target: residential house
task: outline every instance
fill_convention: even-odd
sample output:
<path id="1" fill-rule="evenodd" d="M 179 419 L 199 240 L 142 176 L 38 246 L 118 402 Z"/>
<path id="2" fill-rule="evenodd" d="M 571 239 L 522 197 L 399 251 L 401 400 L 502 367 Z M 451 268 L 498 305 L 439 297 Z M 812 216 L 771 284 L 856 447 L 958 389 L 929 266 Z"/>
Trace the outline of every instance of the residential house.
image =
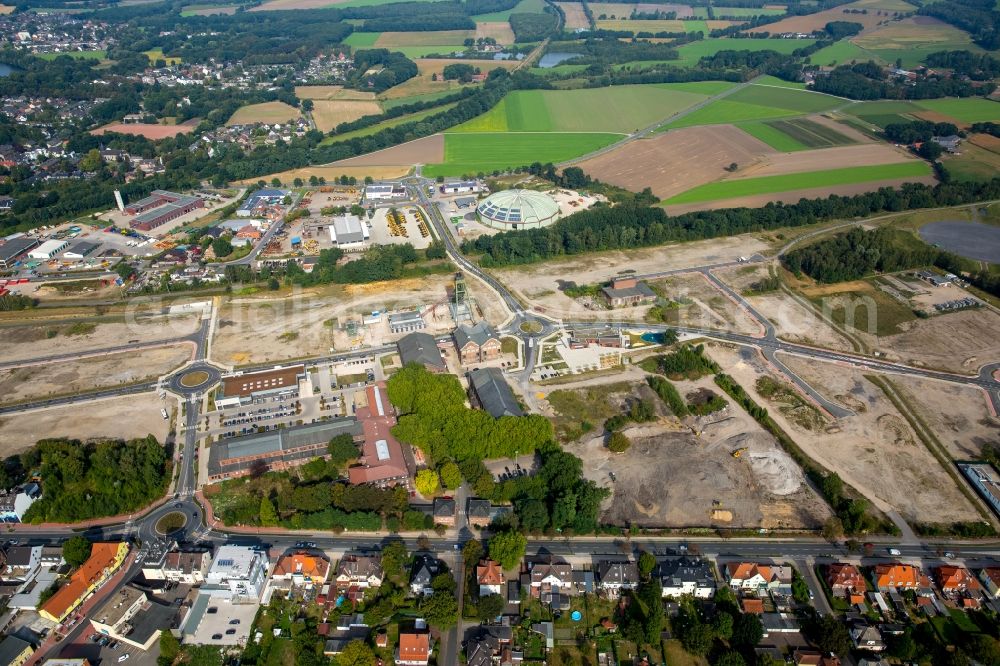
<path id="1" fill-rule="evenodd" d="M 70 580 L 39 608 L 39 615 L 55 623 L 61 622 L 120 568 L 128 553 L 129 547 L 126 542 L 114 542 L 110 543 L 93 543 L 90 556 L 70 577 Z"/>
<path id="2" fill-rule="evenodd" d="M 164 580 L 191 585 L 200 584 L 204 582 L 212 560 L 211 553 L 206 550 L 194 551 L 185 551 L 173 550 L 163 554 L 162 558 L 147 561 L 143 563 L 143 575 L 148 580 Z"/>
<path id="3" fill-rule="evenodd" d="M 737 590 L 759 590 L 767 588 L 772 578 L 771 566 L 749 562 L 731 562 L 726 565 L 725 570 L 730 587 Z"/>
<path id="4" fill-rule="evenodd" d="M 913 589 L 930 588 L 930 580 L 919 568 L 911 565 L 896 563 L 879 564 L 874 567 L 873 574 L 873 582 L 878 590 L 885 591 L 892 589 Z"/>
<path id="5" fill-rule="evenodd" d="M 836 563 L 826 566 L 825 579 L 827 584 L 834 596 L 843 597 L 850 597 L 851 595 L 862 594 L 866 591 L 866 585 L 863 577 L 858 567 L 852 564 L 844 563 Z"/>
<path id="6" fill-rule="evenodd" d="M 857 649 L 865 651 L 878 653 L 886 650 L 886 645 L 877 627 L 870 625 L 865 622 L 860 622 L 851 627 L 850 631 L 851 639 Z"/>
<path id="7" fill-rule="evenodd" d="M 574 586 L 572 566 L 563 560 L 549 556 L 541 561 L 528 561 L 528 582 L 532 596 L 539 599 L 544 603 L 557 608 L 569 608 L 568 595 L 572 593 Z"/>
<path id="8" fill-rule="evenodd" d="M 322 586 L 329 574 L 330 562 L 325 556 L 311 552 L 301 550 L 293 553 L 284 555 L 278 559 L 272 574 L 272 580 L 279 581 L 291 581 L 294 585 L 317 586 Z"/>
<path id="9" fill-rule="evenodd" d="M 34 647 L 28 642 L 14 635 L 9 635 L 0 642 L 0 663 L 10 666 L 22 666 L 28 662 L 34 651 Z"/>
<path id="10" fill-rule="evenodd" d="M 498 335 L 494 328 L 483 320 L 473 325 L 461 325 L 454 331 L 453 336 L 463 365 L 467 365 L 492 360 L 499 357 L 501 350 L 501 343 Z"/>
<path id="11" fill-rule="evenodd" d="M 27 511 L 34 502 L 41 498 L 41 487 L 36 483 L 32 482 L 11 490 L 0 495 L 0 522 L 9 523 L 20 523 Z"/>
<path id="12" fill-rule="evenodd" d="M 467 666 L 495 666 L 502 661 L 505 652 L 509 653 L 512 637 L 511 633 L 498 631 L 502 629 L 510 629 L 509 627 L 483 626 L 479 633 L 465 643 L 466 661 Z M 514 662 L 514 655 L 511 654 L 508 663 L 512 664 L 520 662 Z"/>
<path id="13" fill-rule="evenodd" d="M 500 595 L 504 582 L 504 576 L 503 571 L 498 562 L 491 559 L 484 559 L 480 561 L 476 571 L 479 588 L 479 596 L 486 596 L 494 594 Z"/>
<path id="14" fill-rule="evenodd" d="M 442 564 L 440 560 L 432 555 L 426 554 L 415 555 L 414 559 L 410 581 L 411 592 L 415 595 L 427 595 L 433 592 L 431 585 L 434 577 L 443 571 Z"/>
<path id="15" fill-rule="evenodd" d="M 366 589 L 380 587 L 384 574 L 381 564 L 381 558 L 377 555 L 352 555 L 344 555 L 338 564 L 335 581 L 337 589 L 348 594 L 349 598 L 362 598 Z"/>
<path id="16" fill-rule="evenodd" d="M 835 655 L 831 653 L 825 655 L 816 650 L 808 648 L 798 648 L 793 654 L 793 659 L 796 666 L 841 666 L 841 660 Z"/>
<path id="17" fill-rule="evenodd" d="M 457 507 L 456 501 L 450 497 L 441 497 L 434 499 L 432 511 L 435 524 L 450 526 L 454 526 L 455 522 Z"/>
<path id="18" fill-rule="evenodd" d="M 963 567 L 950 565 L 944 565 L 936 568 L 934 572 L 936 581 L 941 590 L 947 594 L 958 594 L 977 591 L 981 589 L 979 582 L 969 571 Z"/>
<path id="19" fill-rule="evenodd" d="M 492 519 L 491 512 L 492 505 L 489 500 L 473 498 L 467 500 L 466 514 L 469 524 L 478 527 L 485 527 L 489 525 Z"/>
<path id="20" fill-rule="evenodd" d="M 656 574 L 660 580 L 663 597 L 678 598 L 684 595 L 691 595 L 697 598 L 710 598 L 714 596 L 716 589 L 716 583 L 710 562 L 704 559 L 683 556 L 664 559 L 659 562 Z"/>
<path id="21" fill-rule="evenodd" d="M 639 585 L 639 573 L 635 563 L 626 561 L 613 561 L 603 560 L 598 562 L 597 575 L 600 589 L 610 596 L 618 596 L 622 590 L 633 590 Z"/>
<path id="22" fill-rule="evenodd" d="M 41 560 L 42 546 L 9 546 L 3 553 L 3 565 L 0 577 L 4 582 L 28 582 L 36 576 L 41 566 Z"/>
<path id="23" fill-rule="evenodd" d="M 399 636 L 399 641 L 395 658 L 397 664 L 403 666 L 427 666 L 430 655 L 430 637 L 428 633 L 419 633 L 401 632 Z"/>
<path id="24" fill-rule="evenodd" d="M 994 598 L 1000 598 L 1000 568 L 994 567 L 990 567 L 980 570 L 979 575 L 979 579 L 983 587 L 988 594 Z"/>

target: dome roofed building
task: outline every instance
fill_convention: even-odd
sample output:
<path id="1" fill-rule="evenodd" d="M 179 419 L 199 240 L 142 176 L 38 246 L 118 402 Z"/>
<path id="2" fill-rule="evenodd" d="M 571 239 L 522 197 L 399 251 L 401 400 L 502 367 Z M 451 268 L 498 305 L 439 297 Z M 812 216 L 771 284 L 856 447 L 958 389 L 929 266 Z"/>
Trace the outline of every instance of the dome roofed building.
<path id="1" fill-rule="evenodd" d="M 482 200 L 477 207 L 477 211 L 483 223 L 491 227 L 507 230 L 516 229 L 538 228 L 550 225 L 560 217 L 561 211 L 559 204 L 546 193 L 529 190 L 505 190 L 493 194 Z"/>

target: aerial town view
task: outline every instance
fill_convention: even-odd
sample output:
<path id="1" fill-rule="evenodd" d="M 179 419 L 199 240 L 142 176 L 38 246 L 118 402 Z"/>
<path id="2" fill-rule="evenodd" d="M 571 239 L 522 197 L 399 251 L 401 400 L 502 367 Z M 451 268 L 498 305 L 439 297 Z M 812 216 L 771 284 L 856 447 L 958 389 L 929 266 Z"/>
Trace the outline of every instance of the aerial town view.
<path id="1" fill-rule="evenodd" d="M 0 0 L 0 666 L 1000 666 L 1000 2 L 973 0 Z"/>

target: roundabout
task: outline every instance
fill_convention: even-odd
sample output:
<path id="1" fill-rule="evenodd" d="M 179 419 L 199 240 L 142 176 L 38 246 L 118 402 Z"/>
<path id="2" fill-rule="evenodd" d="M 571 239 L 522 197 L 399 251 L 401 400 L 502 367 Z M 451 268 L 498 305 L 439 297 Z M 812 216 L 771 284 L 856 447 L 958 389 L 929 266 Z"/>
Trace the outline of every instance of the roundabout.
<path id="1" fill-rule="evenodd" d="M 165 514 L 157 520 L 154 529 L 158 535 L 165 536 L 175 533 L 184 528 L 187 523 L 187 518 L 185 514 L 180 511 L 172 511 Z"/>
<path id="2" fill-rule="evenodd" d="M 200 361 L 180 369 L 168 378 L 165 383 L 165 387 L 177 394 L 185 397 L 189 397 L 204 393 L 219 381 L 222 374 L 221 370 L 206 362 Z"/>
<path id="3" fill-rule="evenodd" d="M 518 327 L 522 333 L 533 334 L 537 334 L 543 332 L 543 325 L 539 322 L 533 319 L 524 321 Z"/>
<path id="4" fill-rule="evenodd" d="M 209 373 L 203 370 L 195 370 L 184 374 L 178 379 L 181 386 L 191 389 L 200 387 L 209 381 L 210 377 Z"/>

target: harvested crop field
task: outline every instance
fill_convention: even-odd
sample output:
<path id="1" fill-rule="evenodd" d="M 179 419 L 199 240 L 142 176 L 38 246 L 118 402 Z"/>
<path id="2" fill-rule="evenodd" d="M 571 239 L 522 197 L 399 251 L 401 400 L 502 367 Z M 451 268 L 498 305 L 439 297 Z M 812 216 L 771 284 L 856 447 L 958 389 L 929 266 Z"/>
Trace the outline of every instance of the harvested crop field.
<path id="1" fill-rule="evenodd" d="M 778 153 L 767 155 L 753 165 L 740 169 L 731 180 L 830 170 L 863 166 L 901 163 L 918 161 L 905 151 L 883 143 L 861 145 L 854 145 L 787 153 Z"/>
<path id="2" fill-rule="evenodd" d="M 637 2 L 639 3 L 587 3 L 596 18 L 604 14 L 609 17 L 626 18 L 634 11 L 642 13 L 661 12 L 675 12 L 678 18 L 689 18 L 695 16 L 691 5 L 670 3 L 662 4 Z"/>
<path id="3" fill-rule="evenodd" d="M 326 100 L 315 100 L 312 115 L 318 129 L 324 132 L 328 132 L 340 124 L 354 121 L 362 117 L 372 115 L 380 115 L 382 110 L 378 102 L 372 101 Z"/>
<path id="4" fill-rule="evenodd" d="M 421 76 L 430 76 L 436 73 L 440 78 L 443 74 L 444 67 L 450 64 L 455 64 L 456 60 L 448 59 L 423 58 L 416 61 L 419 72 Z M 515 61 L 506 60 L 498 61 L 490 60 L 462 59 L 461 63 L 477 67 L 486 72 L 496 68 L 509 69 L 515 68 L 519 63 Z"/>
<path id="5" fill-rule="evenodd" d="M 283 102 L 275 101 L 243 106 L 236 111 L 225 124 L 230 125 L 260 123 L 284 123 L 299 117 L 299 110 Z"/>
<path id="6" fill-rule="evenodd" d="M 690 421 L 701 434 L 696 436 L 670 418 L 655 424 L 634 426 L 625 430 L 633 444 L 625 453 L 613 454 L 607 450 L 601 436 L 566 448 L 582 458 L 585 477 L 612 491 L 612 496 L 602 504 L 602 520 L 612 524 L 651 527 L 700 527 L 705 526 L 778 529 L 817 528 L 830 516 L 829 507 L 806 485 L 802 470 L 748 414 L 730 401 L 726 411 Z M 709 377 L 695 382 L 676 382 L 682 395 L 698 389 L 718 390 Z M 732 451 L 744 447 L 748 450 L 738 459 L 731 455 Z"/>
<path id="7" fill-rule="evenodd" d="M 477 22 L 475 34 L 475 39 L 493 38 L 498 44 L 505 45 L 513 44 L 515 36 L 508 22 Z"/>
<path id="8" fill-rule="evenodd" d="M 187 344 L 133 352 L 129 352 L 57 363 L 34 365 L 0 371 L 0 404 L 9 404 L 80 392 L 128 385 L 140 382 L 153 380 L 177 368 L 191 359 L 193 349 Z"/>
<path id="9" fill-rule="evenodd" d="M 841 419 L 820 431 L 806 429 L 777 409 L 770 409 L 769 413 L 807 455 L 829 470 L 837 472 L 845 482 L 855 487 L 883 511 L 897 511 L 909 522 L 947 522 L 978 519 L 979 514 L 959 490 L 948 474 L 915 435 L 909 425 L 879 388 L 864 378 L 863 373 L 840 364 L 827 363 L 781 354 L 780 360 L 827 398 L 857 412 L 854 416 Z M 712 344 L 708 352 L 762 406 L 770 403 L 757 392 L 756 380 L 766 375 L 778 381 L 785 381 L 767 365 L 756 351 L 734 349 Z"/>
<path id="10" fill-rule="evenodd" d="M 444 149 L 445 139 L 444 135 L 437 134 L 364 155 L 339 161 L 325 166 L 411 166 L 418 163 L 423 164 L 440 162 L 444 160 Z"/>
<path id="11" fill-rule="evenodd" d="M 14 455 L 31 447 L 40 439 L 64 437 L 84 441 L 95 439 L 129 439 L 153 434 L 161 443 L 165 441 L 169 431 L 169 421 L 161 418 L 160 409 L 164 408 L 171 412 L 176 403 L 158 398 L 156 394 L 152 392 L 42 409 L 0 416 L 0 457 Z M 122 414 L 128 414 L 128 418 L 122 418 Z"/>
<path id="12" fill-rule="evenodd" d="M 915 16 L 899 21 L 890 23 L 852 38 L 852 42 L 861 48 L 880 57 L 887 62 L 894 62 L 898 59 L 902 60 L 902 67 L 912 67 L 918 65 L 928 54 L 939 51 L 962 50 L 980 51 L 972 42 L 968 33 L 929 16 Z"/>
<path id="13" fill-rule="evenodd" d="M 560 2 L 554 3 L 563 11 L 565 18 L 565 30 L 574 30 L 579 29 L 588 30 L 590 27 L 589 21 L 584 10 L 582 3 L 578 2 Z"/>
<path id="14" fill-rule="evenodd" d="M 376 180 L 398 178 L 407 175 L 411 170 L 409 166 L 376 166 L 315 166 L 299 168 L 248 179 L 239 182 L 245 185 L 253 185 L 262 179 L 268 182 L 273 178 L 277 177 L 283 185 L 292 186 L 295 178 L 300 178 L 307 182 L 311 176 L 322 177 L 331 182 L 336 178 L 343 176 L 354 177 L 362 181 L 367 175 Z"/>
<path id="15" fill-rule="evenodd" d="M 726 174 L 723 168 L 734 162 L 740 165 L 746 165 L 774 152 L 769 146 L 729 124 L 708 128 L 686 128 L 627 143 L 616 149 L 576 164 L 594 178 L 638 192 L 648 186 L 659 198 L 666 199 L 701 184 L 713 181 Z M 685 164 L 685 169 L 677 169 L 676 164 Z M 691 155 L 698 155 L 698 160 L 690 160 Z"/>
<path id="16" fill-rule="evenodd" d="M 345 88 L 339 85 L 317 85 L 313 86 L 295 86 L 295 95 L 301 99 L 326 100 L 347 100 L 374 101 L 376 97 L 375 93 L 367 91 L 362 91 Z"/>
<path id="17" fill-rule="evenodd" d="M 775 120 L 741 124 L 740 129 L 763 141 L 777 150 L 785 152 L 849 145 L 855 142 L 836 129 L 807 118 L 794 118 L 785 120 Z"/>
<path id="18" fill-rule="evenodd" d="M 815 31 L 822 31 L 828 22 L 844 21 L 860 23 L 868 30 L 889 19 L 880 12 L 875 11 L 864 1 L 841 6 L 811 14 L 800 16 L 793 16 L 768 25 L 753 29 L 749 32 L 768 32 L 773 35 L 784 33 L 811 33 Z M 917 7 L 913 7 L 908 11 L 914 11 Z"/>
<path id="19" fill-rule="evenodd" d="M 462 45 L 465 39 L 475 36 L 474 32 L 469 30 L 445 30 L 443 31 L 396 32 L 383 32 L 375 42 L 374 46 L 380 48 L 386 48 L 415 46 Z"/>
<path id="20" fill-rule="evenodd" d="M 984 444 L 1000 442 L 1000 418 L 991 414 L 985 393 L 978 388 L 911 377 L 894 376 L 890 378 L 893 384 L 902 391 L 903 396 L 911 405 L 916 406 L 921 417 L 954 460 L 980 459 Z"/>
<path id="21" fill-rule="evenodd" d="M 172 138 L 179 135 L 193 132 L 201 120 L 194 119 L 178 125 L 166 125 L 139 123 L 111 123 L 90 131 L 92 135 L 98 136 L 109 133 L 116 133 L 137 136 L 141 136 L 154 141 L 166 138 Z"/>

